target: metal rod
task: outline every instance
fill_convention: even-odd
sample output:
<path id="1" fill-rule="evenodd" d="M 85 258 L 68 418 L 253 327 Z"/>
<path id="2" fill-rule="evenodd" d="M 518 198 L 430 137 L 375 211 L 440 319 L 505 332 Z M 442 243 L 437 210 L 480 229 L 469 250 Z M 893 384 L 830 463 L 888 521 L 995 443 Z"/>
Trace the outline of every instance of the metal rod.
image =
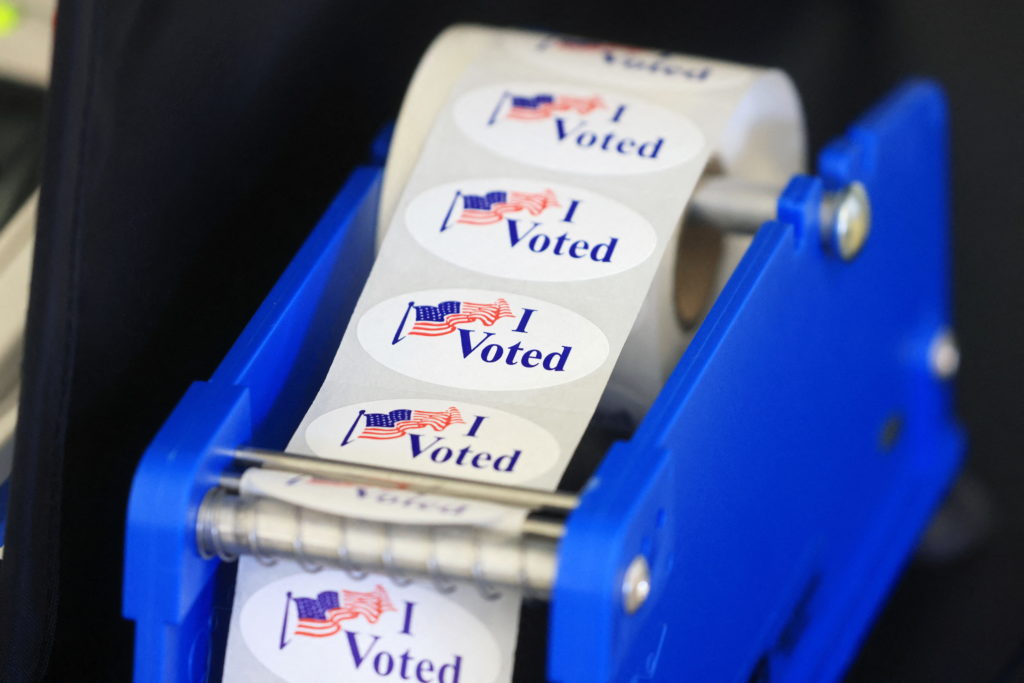
<path id="1" fill-rule="evenodd" d="M 422 493 L 441 494 L 535 510 L 544 510 L 567 513 L 573 511 L 580 503 L 577 495 L 561 492 L 550 492 L 400 471 L 384 468 L 323 459 L 314 457 L 253 448 L 245 448 L 234 451 L 235 458 L 241 462 L 294 473 L 307 474 L 331 480 L 399 488 Z"/>
<path id="2" fill-rule="evenodd" d="M 723 232 L 755 234 L 762 224 L 776 217 L 778 200 L 784 189 L 728 176 L 718 175 L 702 179 L 688 205 L 685 221 L 695 221 Z M 855 181 L 844 187 L 824 192 L 819 209 L 820 237 L 824 247 L 846 261 L 853 260 L 864 246 L 870 232 L 871 218 L 870 199 L 863 184 Z"/>
<path id="3" fill-rule="evenodd" d="M 523 521 L 520 531 L 525 535 L 531 535 L 558 540 L 564 536 L 565 530 L 564 518 L 559 515 L 563 514 L 557 511 L 552 514 L 548 511 L 542 512 L 531 511 Z M 229 493 L 241 495 L 241 474 L 233 472 L 222 473 L 219 480 L 220 487 Z M 295 501 L 286 499 L 282 501 L 294 505 Z M 264 494 L 259 494 L 272 498 L 275 496 Z"/>
<path id="4" fill-rule="evenodd" d="M 534 516 L 529 516 L 523 521 L 522 528 L 522 533 L 525 535 L 535 536 L 555 540 L 559 540 L 565 536 L 565 525 L 563 521 L 541 518 Z"/>
<path id="5" fill-rule="evenodd" d="M 407 574 L 427 578 L 439 586 L 454 580 L 476 583 L 482 593 L 493 597 L 493 586 L 511 587 L 524 590 L 532 597 L 549 597 L 557 572 L 557 541 L 549 538 L 491 533 L 470 527 L 436 527 L 424 525 L 396 525 L 344 518 L 290 505 L 273 499 L 237 496 L 219 487 L 208 493 L 201 504 L 196 523 L 197 547 L 204 557 L 220 556 L 224 561 L 232 561 L 241 555 L 252 555 L 264 563 L 280 559 L 292 559 L 311 572 L 323 565 L 333 565 L 354 573 L 376 571 L 399 579 Z"/>
<path id="6" fill-rule="evenodd" d="M 776 207 L 782 188 L 727 176 L 711 176 L 703 179 L 695 190 L 687 208 L 686 220 L 696 220 L 722 231 L 749 234 L 756 233 L 762 224 L 776 217 Z"/>

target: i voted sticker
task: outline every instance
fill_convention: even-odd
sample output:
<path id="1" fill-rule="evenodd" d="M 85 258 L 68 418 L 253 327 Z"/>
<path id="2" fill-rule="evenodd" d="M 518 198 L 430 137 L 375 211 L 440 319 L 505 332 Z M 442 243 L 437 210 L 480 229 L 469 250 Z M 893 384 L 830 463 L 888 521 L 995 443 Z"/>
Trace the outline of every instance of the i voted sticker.
<path id="1" fill-rule="evenodd" d="M 406 224 L 413 237 L 425 248 L 446 261 L 476 272 L 519 280 L 544 281 L 581 281 L 620 273 L 644 262 L 654 251 L 657 241 L 654 229 L 641 215 L 617 202 L 585 189 L 555 183 L 509 178 L 467 180 L 438 186 L 419 194 L 406 208 Z"/>
<path id="2" fill-rule="evenodd" d="M 547 69 L 554 68 L 577 74 L 582 74 L 631 87 L 642 86 L 679 89 L 696 91 L 741 86 L 750 79 L 750 70 L 727 62 L 705 58 L 608 42 L 563 35 L 511 32 L 504 36 L 505 46 L 516 55 L 542 65 Z"/>
<path id="3" fill-rule="evenodd" d="M 326 571 L 314 574 L 302 572 L 274 581 L 255 592 L 243 605 L 239 618 L 243 640 L 258 660 L 272 672 L 290 683 L 324 680 L 329 671 L 329 680 L 360 682 L 391 680 L 418 681 L 425 683 L 492 683 L 500 671 L 501 654 L 494 638 L 479 619 L 432 588 L 376 583 L 373 576 L 356 582 L 340 571 Z"/>
<path id="4" fill-rule="evenodd" d="M 303 508 L 320 511 L 327 514 L 373 521 L 409 525 L 461 526 L 485 526 L 492 530 L 516 531 L 523 516 L 523 511 L 496 504 L 406 490 L 401 488 L 386 488 L 364 484 L 321 479 L 307 475 L 252 468 L 243 475 L 239 489 L 245 494 L 271 498 Z"/>
<path id="5" fill-rule="evenodd" d="M 527 83 L 503 83 L 475 89 L 459 98 L 454 106 L 454 117 L 461 130 L 472 140 L 498 154 L 522 163 L 561 171 L 592 175 L 639 174 L 666 170 L 692 159 L 705 148 L 705 139 L 698 127 L 687 118 L 668 109 L 599 88 L 584 88 L 576 85 Z"/>
<path id="6" fill-rule="evenodd" d="M 529 420 L 504 411 L 463 401 L 447 401 L 428 399 L 390 399 L 363 402 L 332 410 L 318 417 L 308 425 L 305 435 L 307 446 L 319 457 L 370 465 L 416 471 L 434 475 L 518 485 L 537 479 L 558 464 L 560 454 L 557 442 L 549 432 Z"/>
<path id="7" fill-rule="evenodd" d="M 364 314 L 358 322 L 357 335 L 361 345 L 373 358 L 385 366 L 415 379 L 451 387 L 493 391 L 534 389 L 564 384 L 584 377 L 603 365 L 609 355 L 609 344 L 603 332 L 595 325 L 578 314 L 555 304 L 508 292 L 460 289 L 414 291 L 379 303 Z"/>

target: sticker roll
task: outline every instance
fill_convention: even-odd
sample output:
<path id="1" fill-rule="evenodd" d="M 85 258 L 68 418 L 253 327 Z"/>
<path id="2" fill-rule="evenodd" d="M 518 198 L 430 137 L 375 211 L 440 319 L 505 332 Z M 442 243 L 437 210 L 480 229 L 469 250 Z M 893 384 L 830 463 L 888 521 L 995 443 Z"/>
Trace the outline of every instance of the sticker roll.
<path id="1" fill-rule="evenodd" d="M 392 214 L 432 127 L 465 70 L 501 41 L 528 59 L 562 50 L 574 83 L 614 81 L 615 87 L 657 99 L 660 89 L 674 89 L 702 97 L 714 97 L 716 88 L 737 75 L 733 64 L 605 43 L 467 24 L 450 27 L 431 44 L 414 73 L 393 132 L 379 205 L 378 246 L 391 225 Z M 681 224 L 665 247 L 663 260 L 600 402 L 598 413 L 611 417 L 624 412 L 635 425 L 647 411 L 694 334 L 708 303 L 716 298 L 752 239 L 743 235 L 716 235 L 701 240 L 699 235 L 688 241 L 690 263 L 681 263 L 680 239 L 683 233 Z M 798 93 L 784 74 L 774 71 L 761 74 L 741 95 L 719 137 L 709 164 L 717 173 L 769 187 L 781 187 L 794 175 L 805 171 L 806 139 Z M 688 279 L 679 273 L 682 266 L 698 265 L 706 274 Z M 687 293 L 696 298 L 688 311 L 680 311 Z M 715 83 L 717 69 L 725 72 L 724 83 Z M 566 47 L 576 53 L 565 55 Z"/>
<path id="2" fill-rule="evenodd" d="M 787 77 L 777 71 L 562 36 L 463 25 L 442 33 L 427 53 L 410 86 L 394 135 L 381 200 L 380 251 L 322 387 L 287 446 L 289 451 L 338 460 L 515 486 L 554 489 L 602 400 L 606 410 L 642 415 L 678 359 L 688 338 L 678 319 L 682 292 L 676 282 L 698 248 L 680 240 L 679 224 L 696 185 L 710 168 L 740 179 L 779 186 L 803 167 L 803 128 L 797 96 Z M 428 580 L 395 583 L 378 574 L 357 580 L 341 571 L 302 572 L 293 561 L 266 568 L 252 557 L 241 559 L 225 663 L 225 680 L 410 680 L 504 682 L 512 679 L 521 598 L 511 589 L 498 595 L 466 585 L 447 595 L 434 590 Z M 349 510 L 355 501 L 300 491 L 286 475 L 268 474 L 245 481 L 249 492 L 326 510 Z M 729 237 L 718 254 L 720 281 L 743 252 L 746 241 Z M 386 511 L 397 499 L 386 496 L 359 508 L 379 522 L 409 523 Z"/>

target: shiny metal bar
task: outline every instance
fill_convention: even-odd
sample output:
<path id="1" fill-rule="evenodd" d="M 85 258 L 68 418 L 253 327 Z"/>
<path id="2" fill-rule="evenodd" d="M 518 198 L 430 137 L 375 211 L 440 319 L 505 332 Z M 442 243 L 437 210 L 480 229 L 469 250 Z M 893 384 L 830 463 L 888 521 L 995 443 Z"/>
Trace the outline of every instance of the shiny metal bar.
<path id="1" fill-rule="evenodd" d="M 326 479 L 370 485 L 399 488 L 422 493 L 440 494 L 534 510 L 569 513 L 579 505 L 578 495 L 560 492 L 550 492 L 442 477 L 329 460 L 307 456 L 253 448 L 235 450 L 234 455 L 239 462 L 295 473 L 308 474 Z"/>
<path id="2" fill-rule="evenodd" d="M 524 535 L 530 535 L 558 540 L 564 536 L 565 530 L 564 518 L 559 517 L 562 513 L 556 511 L 553 515 L 537 512 L 531 512 L 523 521 L 521 530 Z M 230 472 L 221 474 L 219 486 L 229 493 L 240 494 L 241 488 L 241 475 L 234 472 Z M 294 504 L 294 501 L 285 500 L 286 503 Z"/>
<path id="3" fill-rule="evenodd" d="M 535 536 L 555 540 L 559 540 L 565 536 L 565 523 L 562 521 L 529 516 L 523 521 L 522 532 L 524 535 Z"/>
<path id="4" fill-rule="evenodd" d="M 696 220 L 724 232 L 755 234 L 763 223 L 775 218 L 777 202 L 783 188 L 762 184 L 727 176 L 710 176 L 701 180 L 692 197 L 687 208 L 686 220 Z"/>
<path id="5" fill-rule="evenodd" d="M 476 586 L 484 595 L 493 597 L 501 587 L 523 590 L 529 597 L 548 598 L 557 574 L 557 541 L 551 538 L 502 534 L 469 527 L 437 527 L 413 525 L 395 525 L 339 517 L 290 505 L 273 499 L 238 496 L 222 488 L 214 488 L 203 499 L 196 521 L 196 536 L 199 552 L 205 557 L 217 556 L 226 561 L 233 561 L 241 555 L 250 555 L 266 565 L 281 559 L 291 559 L 307 570 L 314 571 L 325 565 L 340 567 L 358 576 L 370 571 L 386 574 L 400 582 L 414 576 L 430 579 L 440 588 L 450 591 L 453 580 Z"/>

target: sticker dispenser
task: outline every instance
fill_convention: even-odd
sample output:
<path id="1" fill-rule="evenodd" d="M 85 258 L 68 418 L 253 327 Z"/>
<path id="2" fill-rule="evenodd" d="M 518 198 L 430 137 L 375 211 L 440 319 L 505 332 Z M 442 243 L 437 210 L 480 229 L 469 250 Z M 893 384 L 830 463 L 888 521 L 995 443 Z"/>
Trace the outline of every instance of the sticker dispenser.
<path id="1" fill-rule="evenodd" d="M 217 674 L 233 557 L 292 558 L 312 570 L 325 563 L 358 572 L 381 570 L 398 583 L 413 575 L 430 576 L 438 590 L 494 590 L 513 585 L 548 603 L 547 678 L 560 683 L 599 681 L 833 680 L 840 677 L 957 470 L 964 441 L 951 408 L 957 352 L 950 325 L 947 112 L 940 88 L 917 81 L 903 85 L 819 154 L 816 175 L 795 177 L 773 200 L 774 214 L 764 215 L 765 193 L 713 182 L 695 195 L 689 211 L 727 230 L 757 229 L 754 239 L 649 412 L 628 439 L 613 443 L 580 493 L 518 489 L 286 454 L 281 451 L 322 381 L 374 258 L 374 238 L 386 139 L 376 142 L 372 164 L 356 169 L 211 378 L 192 384 L 144 454 L 136 473 L 128 506 L 123 613 L 135 623 L 135 681 L 200 681 Z M 346 520 L 277 500 L 239 496 L 239 471 L 257 466 L 325 479 L 502 503 L 530 512 L 519 534 L 493 535 L 466 529 L 472 544 L 511 546 L 512 563 L 450 562 L 442 553 L 412 553 L 407 536 L 382 525 L 376 542 L 359 544 L 346 537 Z"/>

